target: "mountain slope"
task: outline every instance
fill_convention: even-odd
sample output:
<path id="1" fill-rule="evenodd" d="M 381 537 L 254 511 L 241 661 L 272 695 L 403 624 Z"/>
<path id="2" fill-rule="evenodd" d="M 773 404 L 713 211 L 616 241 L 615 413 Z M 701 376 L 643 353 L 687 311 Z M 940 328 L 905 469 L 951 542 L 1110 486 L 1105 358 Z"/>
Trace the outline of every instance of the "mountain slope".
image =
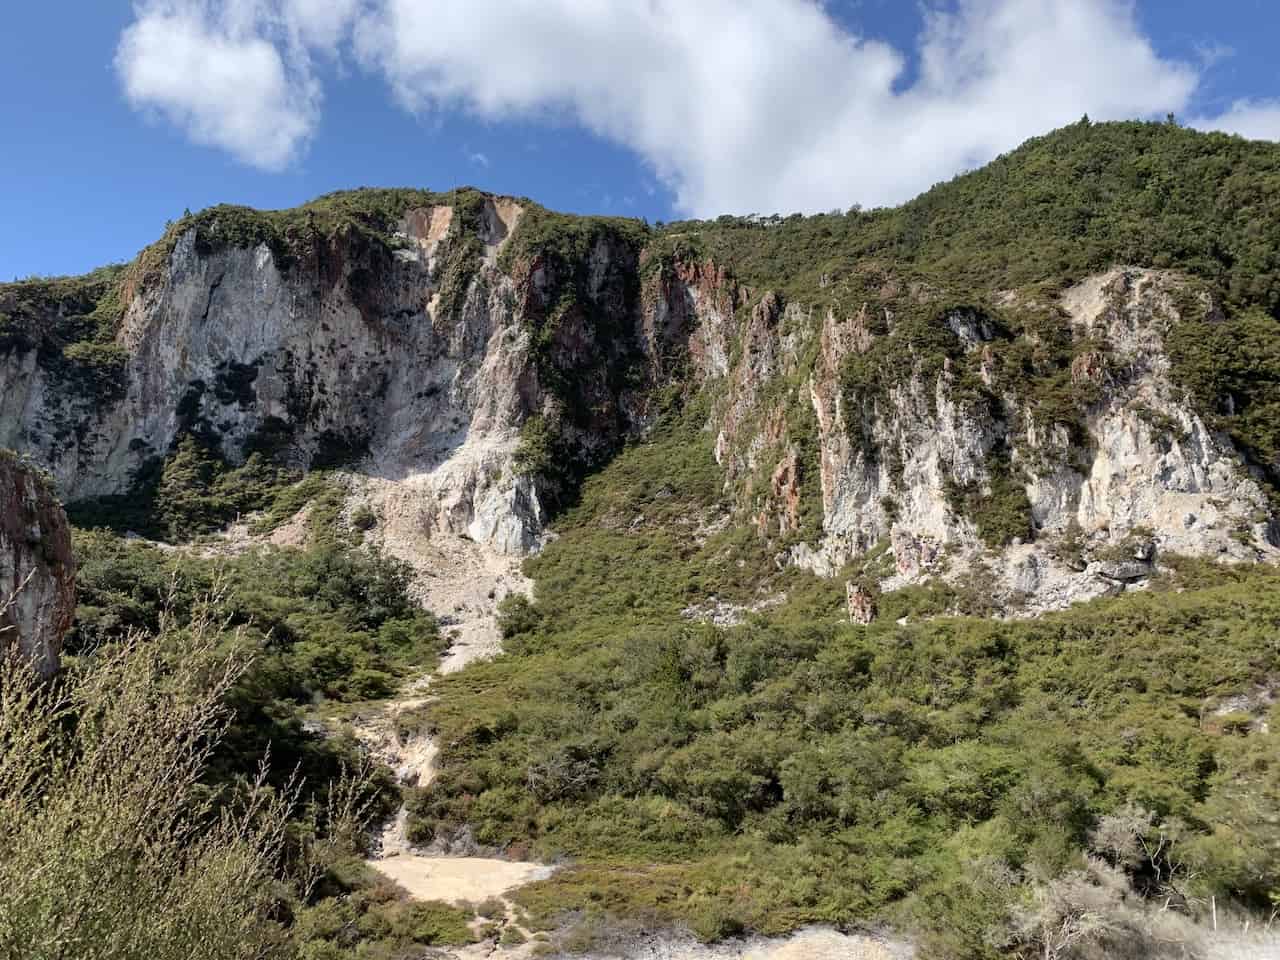
<path id="1" fill-rule="evenodd" d="M 458 192 L 370 191 L 334 195 L 292 212 L 216 208 L 178 222 L 131 266 L 81 279 L 0 287 L 0 442 L 37 456 L 74 500 L 126 495 L 132 527 L 178 534 L 210 529 L 264 503 L 301 470 L 343 464 L 408 487 L 426 527 L 518 554 L 537 549 L 550 514 L 573 499 L 578 482 L 667 411 L 706 396 L 708 424 L 739 521 L 754 523 L 769 554 L 828 575 L 846 570 L 872 592 L 935 576 L 993 575 L 999 607 L 1045 609 L 1144 579 L 1155 550 L 1253 560 L 1273 553 L 1278 537 L 1268 496 L 1280 468 L 1280 343 L 1273 314 L 1276 149 L 1163 125 L 1077 125 L 1029 145 L 900 209 L 834 216 L 650 227 L 631 221 L 565 217 L 522 201 Z M 186 471 L 214 492 L 187 515 L 160 500 Z M 886 542 L 894 558 L 893 576 L 874 576 L 860 559 Z"/>
<path id="2" fill-rule="evenodd" d="M 1035 141 L 898 209 L 659 225 L 556 214 L 532 202 L 474 191 L 354 190 L 285 212 L 219 207 L 179 220 L 132 264 L 79 278 L 0 285 L 0 440 L 45 464 L 74 504 L 73 520 L 180 542 L 242 519 L 264 530 L 304 508 L 416 562 L 426 602 L 456 595 L 445 581 L 525 555 L 535 597 L 502 605 L 507 654 L 439 684 L 440 777 L 410 804 L 418 840 L 569 853 L 580 865 L 520 895 L 532 918 L 549 925 L 644 915 L 710 936 L 889 918 L 917 930 L 934 957 L 987 957 L 1040 948 L 1049 904 L 1092 890 L 1116 919 L 1098 948 L 1143 950 L 1167 933 L 1142 898 L 1176 895 L 1192 918 L 1207 895 L 1259 910 L 1280 882 L 1267 807 L 1276 798 L 1270 734 L 1277 675 L 1274 603 L 1280 432 L 1280 147 L 1155 124 L 1079 124 Z M 455 569 L 431 570 L 422 543 Z"/>

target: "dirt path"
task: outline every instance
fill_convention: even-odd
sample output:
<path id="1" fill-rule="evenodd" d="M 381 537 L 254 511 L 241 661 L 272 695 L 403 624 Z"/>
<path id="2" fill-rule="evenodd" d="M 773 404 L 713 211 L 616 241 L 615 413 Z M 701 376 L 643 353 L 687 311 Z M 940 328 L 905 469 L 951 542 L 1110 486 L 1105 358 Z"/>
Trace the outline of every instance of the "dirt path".
<path id="1" fill-rule="evenodd" d="M 382 827 L 377 854 L 366 862 L 396 882 L 415 898 L 453 903 L 476 902 L 499 897 L 524 884 L 550 876 L 554 869 L 541 864 L 489 858 L 437 855 L 415 848 L 407 837 L 407 810 L 402 807 L 395 817 Z M 395 769 L 400 780 L 405 785 L 423 787 L 429 785 L 434 776 L 438 746 L 426 734 L 402 740 L 397 733 L 396 719 L 398 714 L 429 702 L 429 697 L 421 696 L 429 685 L 430 677 L 409 687 L 404 696 L 389 702 L 379 716 L 352 722 L 353 731 L 375 757 Z"/>
<path id="2" fill-rule="evenodd" d="M 415 599 L 437 616 L 450 645 L 437 670 L 443 675 L 500 652 L 501 642 L 496 620 L 498 603 L 511 592 L 531 593 L 531 584 L 521 573 L 518 559 L 502 556 L 471 541 L 451 535 L 428 536 L 409 489 L 389 481 L 367 479 L 360 493 L 372 504 L 380 520 L 370 538 L 389 554 L 411 564 L 415 574 L 411 589 Z M 403 809 L 381 831 L 378 853 L 369 864 L 398 883 L 415 898 L 456 903 L 482 901 L 499 897 L 526 883 L 551 875 L 552 867 L 492 858 L 436 855 L 413 847 L 406 834 L 407 811 Z M 399 736 L 396 720 L 401 713 L 429 704 L 431 676 L 409 684 L 401 695 L 385 704 L 378 715 L 353 722 L 353 731 L 375 757 L 393 768 L 404 785 L 426 787 L 434 779 L 438 746 L 426 735 Z"/>

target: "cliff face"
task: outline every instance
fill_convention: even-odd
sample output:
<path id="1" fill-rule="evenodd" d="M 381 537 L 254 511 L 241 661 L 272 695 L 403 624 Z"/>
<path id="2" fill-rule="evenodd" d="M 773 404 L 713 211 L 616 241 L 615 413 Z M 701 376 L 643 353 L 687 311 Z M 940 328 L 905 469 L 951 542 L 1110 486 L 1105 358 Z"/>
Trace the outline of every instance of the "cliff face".
<path id="1" fill-rule="evenodd" d="M 394 478 L 428 474 L 423 497 L 434 502 L 427 521 L 453 531 L 467 530 L 515 551 L 531 547 L 541 526 L 535 501 L 509 468 L 519 422 L 537 402 L 539 386 L 527 367 L 527 340 L 514 325 L 515 292 L 510 280 L 483 266 L 447 326 L 433 316 L 435 257 L 452 211 L 433 208 L 406 217 L 402 248 L 391 251 L 351 235 L 330 237 L 283 271 L 267 244 L 200 251 L 195 229 L 178 236 L 160 277 L 126 305 L 116 341 L 128 354 L 120 399 L 82 414 L 77 430 L 49 430 L 48 425 L 76 418 L 75 397 L 55 388 L 34 351 L 9 355 L 2 441 L 22 445 L 46 463 L 69 500 L 123 492 L 150 458 L 163 456 L 183 432 L 196 431 L 215 437 L 226 455 L 237 461 L 256 448 L 307 466 L 364 454 L 376 472 Z M 499 246 L 508 228 L 495 209 L 486 254 Z M 513 226 L 521 210 L 508 204 L 503 211 Z"/>
<path id="2" fill-rule="evenodd" d="M 352 229 L 312 230 L 286 248 L 268 238 L 210 240 L 208 224 L 178 227 L 149 276 L 120 283 L 119 322 L 95 355 L 39 335 L 40 321 L 0 341 L 0 440 L 48 466 L 68 500 L 126 492 L 187 433 L 204 438 L 234 464 L 254 451 L 301 468 L 338 463 L 395 485 L 398 509 L 409 503 L 425 533 L 459 535 L 515 556 L 538 549 L 552 508 L 580 476 L 647 429 L 672 397 L 707 399 L 708 431 L 741 523 L 752 524 L 778 561 L 887 590 L 934 577 L 980 585 L 1000 608 L 1042 609 L 1140 584 L 1166 552 L 1242 561 L 1275 558 L 1278 536 L 1264 473 L 1211 426 L 1174 376 L 1165 340 L 1191 310 L 1212 322 L 1218 304 L 1175 272 L 1116 268 L 1060 290 L 1005 290 L 974 306 L 920 281 L 881 271 L 837 310 L 742 284 L 716 258 L 638 241 L 613 223 L 574 222 L 549 240 L 546 215 L 529 227 L 527 203 L 473 194 L 464 202 L 411 206 L 397 214 L 383 238 Z M 73 307 L 44 307 L 47 330 Z M 96 357 L 110 362 L 89 377 L 83 367 Z"/>
<path id="3" fill-rule="evenodd" d="M 195 229 L 178 235 L 159 275 L 126 304 L 115 341 L 126 357 L 118 397 L 87 405 L 32 342 L 9 350 L 1 370 L 0 441 L 29 451 L 48 466 L 69 500 L 125 492 L 150 460 L 161 457 L 188 431 L 211 438 L 233 462 L 256 449 L 306 467 L 359 459 L 376 476 L 412 482 L 419 490 L 428 527 L 471 536 L 511 553 L 534 547 L 543 526 L 541 507 L 528 479 L 512 468 L 521 424 L 543 405 L 544 389 L 530 355 L 530 331 L 519 315 L 537 305 L 539 273 L 533 270 L 521 285 L 495 267 L 497 256 L 523 210 L 512 201 L 485 202 L 476 236 L 451 235 L 452 207 L 409 210 L 390 249 L 352 233 L 326 237 L 282 269 L 268 244 L 203 250 Z M 455 303 L 442 305 L 440 254 L 447 241 L 479 241 L 480 262 Z M 571 379 L 577 365 L 592 365 L 591 343 L 561 358 Z"/>
<path id="4" fill-rule="evenodd" d="M 998 605 L 1033 612 L 1120 591 L 1153 575 L 1161 552 L 1239 562 L 1277 559 L 1280 539 L 1264 469 L 1250 465 L 1228 437 L 1209 428 L 1182 388 L 1173 382 L 1164 337 L 1184 320 L 1186 284 L 1171 272 L 1119 268 L 1087 279 L 1041 305 L 1060 322 L 1074 357 L 1056 379 L 1074 396 L 1066 417 L 1009 370 L 1009 354 L 1039 347 L 1034 332 L 1012 333 L 967 310 L 946 311 L 936 325 L 942 349 L 931 358 L 915 348 L 893 354 L 897 365 L 878 393 L 850 380 L 848 360 L 873 354 L 879 344 L 906 336 L 885 307 L 879 332 L 872 332 L 872 303 L 843 320 L 830 312 L 819 321 L 794 308 L 781 314 L 767 299 L 750 315 L 740 359 L 728 374 L 717 439 L 717 457 L 750 501 L 761 532 L 782 538 L 797 527 L 806 438 L 795 430 L 811 403 L 817 451 L 810 469 L 820 487 L 821 525 L 778 558 L 830 576 L 874 553 L 889 565 L 865 569 L 885 590 L 938 578 L 980 583 Z M 1191 299 L 1202 310 L 1215 305 Z"/>
<path id="5" fill-rule="evenodd" d="M 9 653 L 14 651 L 31 662 L 42 676 L 48 677 L 57 672 L 63 636 L 71 626 L 75 603 L 74 572 L 69 528 L 63 511 L 43 478 L 5 451 L 0 451 L 0 650 Z"/>

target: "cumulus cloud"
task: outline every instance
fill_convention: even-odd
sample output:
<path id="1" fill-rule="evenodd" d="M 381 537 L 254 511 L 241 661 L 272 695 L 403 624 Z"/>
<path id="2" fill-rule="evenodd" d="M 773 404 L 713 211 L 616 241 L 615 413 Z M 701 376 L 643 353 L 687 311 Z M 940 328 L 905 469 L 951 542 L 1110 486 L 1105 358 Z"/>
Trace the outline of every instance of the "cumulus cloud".
<path id="1" fill-rule="evenodd" d="M 121 43 L 118 64 L 127 95 L 136 105 L 157 109 L 196 139 L 271 170 L 287 164 L 305 144 L 317 122 L 320 96 L 311 60 L 350 47 L 362 67 L 385 78 L 397 102 L 417 113 L 456 108 L 488 118 L 544 116 L 578 124 L 641 155 L 689 213 L 804 211 L 899 202 L 961 169 L 983 163 L 1027 137 L 1090 114 L 1095 120 L 1184 112 L 1197 86 L 1200 68 L 1159 56 L 1136 22 L 1131 0 L 957 0 L 928 14 L 913 54 L 919 68 L 908 77 L 906 52 L 849 31 L 817 0 L 180 0 L 145 0 Z M 1241 104 L 1233 121 L 1240 130 L 1266 128 L 1273 105 Z"/>
<path id="2" fill-rule="evenodd" d="M 1271 140 L 1280 140 L 1280 101 L 1240 100 L 1218 118 L 1195 120 L 1194 125 L 1202 129 L 1238 134 L 1248 139 Z"/>
<path id="3" fill-rule="evenodd" d="M 287 0 L 282 4 L 252 0 L 146 0 L 135 7 L 136 19 L 122 34 L 114 62 L 126 97 L 135 108 L 159 114 L 197 143 L 220 148 L 245 162 L 267 170 L 283 170 L 300 154 L 318 122 L 321 96 L 308 53 L 315 44 L 335 45 L 345 24 L 335 21 L 333 9 L 343 9 L 348 20 L 355 7 L 354 0 Z"/>
<path id="4" fill-rule="evenodd" d="M 542 110 L 569 116 L 595 132 L 637 150 L 675 192 L 679 206 L 694 213 L 824 209 L 853 203 L 896 203 L 966 166 L 977 165 L 1031 135 L 1090 114 L 1099 119 L 1147 115 L 1185 106 L 1198 81 L 1192 67 L 1160 58 L 1140 31 L 1129 3 L 1116 0 L 963 0 L 948 13 L 929 13 L 919 45 L 920 75 L 903 87 L 904 54 L 885 44 L 850 34 L 811 0 L 656 0 L 628 5 L 587 0 L 475 0 L 461 3 L 385 0 L 358 30 L 363 61 L 384 72 L 400 100 L 413 109 L 456 106 L 497 117 Z"/>

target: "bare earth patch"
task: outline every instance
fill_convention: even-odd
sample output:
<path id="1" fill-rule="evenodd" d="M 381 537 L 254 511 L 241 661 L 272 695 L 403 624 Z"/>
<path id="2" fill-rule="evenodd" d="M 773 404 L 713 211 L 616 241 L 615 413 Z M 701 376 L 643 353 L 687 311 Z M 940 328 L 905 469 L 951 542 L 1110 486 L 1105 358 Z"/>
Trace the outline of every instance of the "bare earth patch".
<path id="1" fill-rule="evenodd" d="M 800 931 L 787 938 L 768 940 L 758 938 L 713 945 L 700 944 L 693 940 L 660 935 L 645 938 L 625 948 L 603 952 L 595 952 L 582 956 L 579 960 L 909 960 L 914 955 L 910 946 L 899 942 L 882 940 L 871 936 L 847 935 L 826 928 L 815 928 Z M 462 951 L 455 955 L 461 960 L 468 960 L 472 954 Z M 499 951 L 498 955 L 516 960 L 519 955 Z"/>
<path id="2" fill-rule="evenodd" d="M 480 858 L 399 855 L 370 862 L 379 871 L 396 882 L 417 899 L 454 903 L 482 901 L 492 897 L 498 897 L 528 883 L 547 878 L 553 872 L 553 868 L 539 864 Z"/>
<path id="3" fill-rule="evenodd" d="M 415 598 L 440 619 L 441 629 L 452 642 L 439 667 L 439 674 L 456 673 L 475 660 L 490 658 L 500 652 L 501 640 L 496 621 L 498 603 L 512 592 L 531 596 L 532 582 L 522 574 L 520 557 L 505 555 L 469 539 L 451 533 L 427 530 L 419 498 L 424 492 L 415 488 L 414 478 L 402 483 L 372 478 L 366 479 L 365 492 L 380 517 L 374 536 L 385 552 L 412 565 L 415 574 L 412 589 Z"/>

